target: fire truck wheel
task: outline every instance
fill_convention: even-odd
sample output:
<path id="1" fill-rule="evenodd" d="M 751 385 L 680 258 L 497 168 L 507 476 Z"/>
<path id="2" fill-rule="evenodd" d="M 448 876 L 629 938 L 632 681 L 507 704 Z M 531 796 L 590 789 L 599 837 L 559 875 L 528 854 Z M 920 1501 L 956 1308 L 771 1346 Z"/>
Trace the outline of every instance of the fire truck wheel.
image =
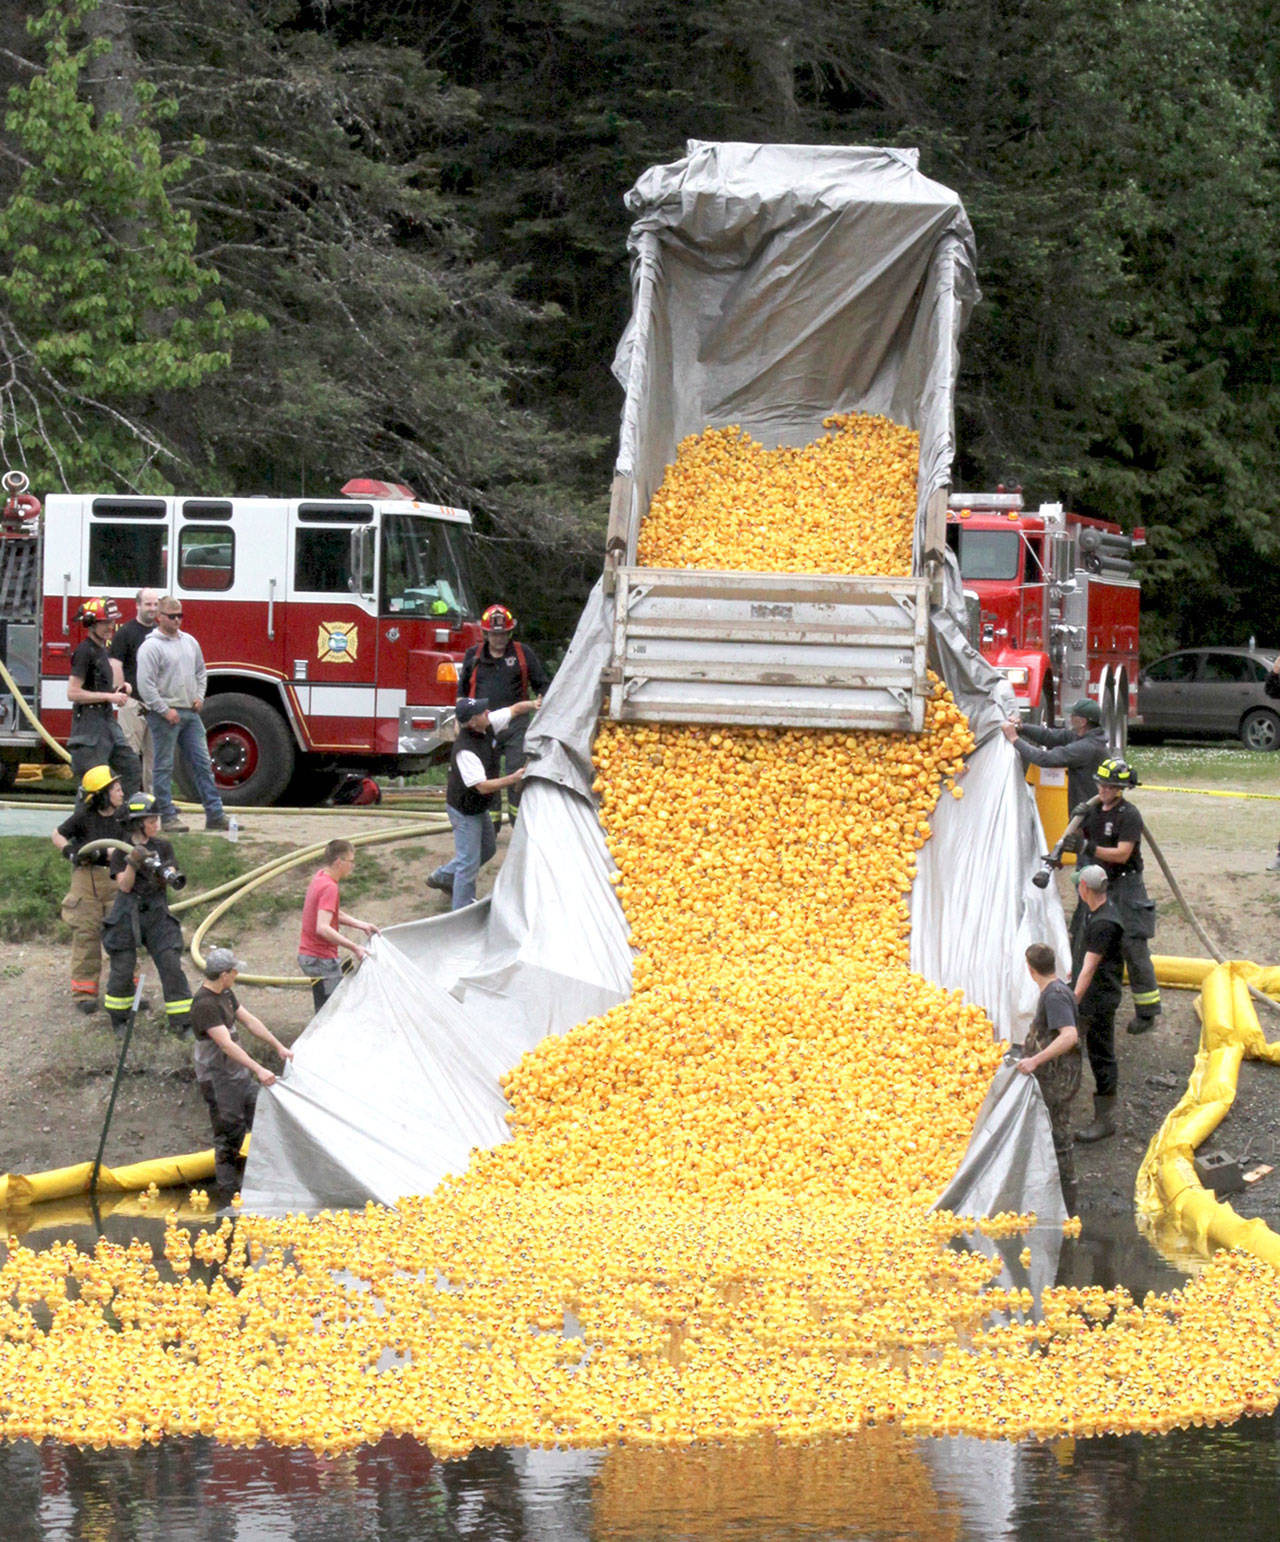
<path id="1" fill-rule="evenodd" d="M 1246 748 L 1258 751 L 1275 751 L 1280 748 L 1280 720 L 1275 713 L 1265 709 L 1260 709 L 1248 713 L 1241 724 L 1240 737 Z"/>
<path id="2" fill-rule="evenodd" d="M 235 692 L 211 696 L 203 705 L 201 715 L 206 728 L 215 778 L 223 802 L 232 806 L 263 806 L 276 802 L 294 774 L 295 747 L 288 728 L 279 713 L 255 697 Z"/>

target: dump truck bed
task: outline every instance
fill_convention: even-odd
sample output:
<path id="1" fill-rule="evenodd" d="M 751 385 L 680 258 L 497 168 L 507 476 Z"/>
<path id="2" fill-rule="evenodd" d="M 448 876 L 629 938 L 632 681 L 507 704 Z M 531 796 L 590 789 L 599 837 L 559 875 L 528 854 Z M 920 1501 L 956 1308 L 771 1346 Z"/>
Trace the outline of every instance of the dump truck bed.
<path id="1" fill-rule="evenodd" d="M 609 716 L 622 721 L 697 722 L 792 727 L 859 728 L 920 732 L 927 695 L 927 587 L 925 578 L 885 578 L 625 567 L 616 569 L 613 663 L 607 674 Z"/>

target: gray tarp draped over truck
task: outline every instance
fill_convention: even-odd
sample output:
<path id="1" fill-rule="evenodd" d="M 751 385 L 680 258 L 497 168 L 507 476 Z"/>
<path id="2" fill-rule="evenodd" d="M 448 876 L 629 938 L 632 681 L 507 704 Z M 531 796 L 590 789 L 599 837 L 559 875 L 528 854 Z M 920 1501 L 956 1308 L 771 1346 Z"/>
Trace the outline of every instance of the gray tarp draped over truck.
<path id="1" fill-rule="evenodd" d="M 614 366 L 626 393 L 617 470 L 633 484 L 632 516 L 638 520 L 682 436 L 736 422 L 768 446 L 811 442 L 833 410 L 881 412 L 921 432 L 919 561 L 925 500 L 950 477 L 958 339 L 976 292 L 971 231 L 957 196 L 919 174 L 914 151 L 692 143 L 684 160 L 647 171 L 630 194 L 633 314 Z M 608 881 L 612 865 L 591 803 L 591 746 L 600 708 L 599 670 L 609 661 L 612 603 L 598 585 L 526 741 L 532 759 L 518 825 L 491 899 L 466 911 L 390 928 L 298 1040 L 290 1072 L 260 1096 L 243 1197 L 249 1210 L 312 1209 L 427 1191 L 506 1134 L 498 1076 L 535 1043 L 625 999 L 630 991 L 629 931 Z M 1048 940 L 1066 964 L 1066 933 L 1056 896 L 1029 883 L 1043 836 L 1015 754 L 995 730 L 1012 700 L 1007 686 L 965 642 L 958 575 L 950 569 L 946 606 L 932 616 L 933 659 L 983 741 L 964 780 L 964 799 L 941 798 L 912 892 L 912 968 L 984 1005 L 1002 1033 L 1021 1039 L 1035 999 L 1021 954 L 1028 940 Z M 1033 1207 L 1047 1220 L 1063 1217 L 1046 1117 L 1034 1083 L 1015 1075 L 992 1099 L 946 1201 L 959 1211 Z"/>

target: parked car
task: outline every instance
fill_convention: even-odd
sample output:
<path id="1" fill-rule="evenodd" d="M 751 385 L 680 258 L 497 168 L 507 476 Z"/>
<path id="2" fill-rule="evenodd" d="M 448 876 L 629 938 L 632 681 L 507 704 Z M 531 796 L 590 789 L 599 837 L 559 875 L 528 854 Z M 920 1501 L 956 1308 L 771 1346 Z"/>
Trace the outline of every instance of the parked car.
<path id="1" fill-rule="evenodd" d="M 1169 654 L 1140 671 L 1138 679 L 1138 720 L 1133 727 L 1145 737 L 1219 737 L 1236 734 L 1249 749 L 1268 751 L 1280 750 L 1280 701 L 1267 697 L 1263 684 L 1277 655 L 1274 650 L 1223 647 L 1188 649 Z"/>

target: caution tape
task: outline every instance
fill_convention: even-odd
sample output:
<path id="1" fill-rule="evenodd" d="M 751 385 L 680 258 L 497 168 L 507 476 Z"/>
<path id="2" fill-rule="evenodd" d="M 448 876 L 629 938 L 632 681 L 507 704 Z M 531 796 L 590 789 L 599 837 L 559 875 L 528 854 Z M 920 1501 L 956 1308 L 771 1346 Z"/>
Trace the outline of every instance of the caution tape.
<path id="1" fill-rule="evenodd" d="M 1172 786 L 1144 782 L 1139 784 L 1143 791 L 1178 793 L 1227 798 L 1267 801 L 1280 801 L 1280 794 L 1261 794 L 1241 791 Z"/>

